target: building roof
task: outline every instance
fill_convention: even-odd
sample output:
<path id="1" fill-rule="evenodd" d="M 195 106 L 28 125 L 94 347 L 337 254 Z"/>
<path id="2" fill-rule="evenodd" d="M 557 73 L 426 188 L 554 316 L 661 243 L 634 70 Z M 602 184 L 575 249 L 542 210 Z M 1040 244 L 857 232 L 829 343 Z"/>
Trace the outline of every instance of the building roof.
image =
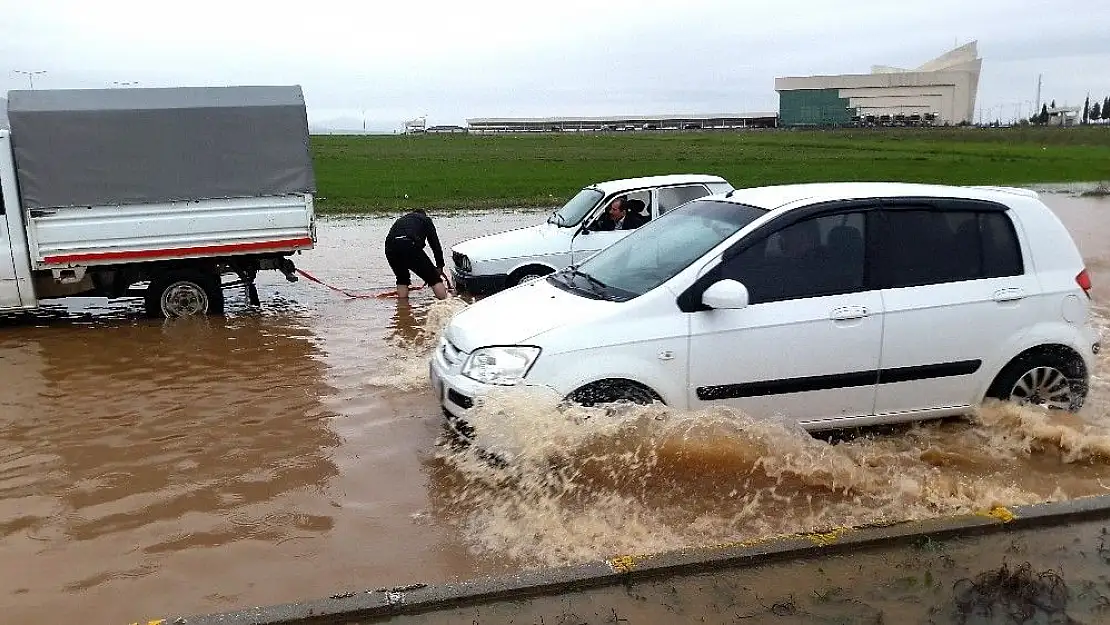
<path id="1" fill-rule="evenodd" d="M 780 91 L 813 88 L 815 83 L 821 83 L 821 88 L 832 88 L 844 86 L 862 87 L 864 83 L 879 86 L 905 86 L 946 82 L 955 74 L 973 74 L 977 78 L 981 68 L 982 59 L 977 56 L 977 42 L 973 41 L 949 51 L 913 69 L 908 69 L 883 65 L 873 65 L 870 73 L 839 74 L 783 77 L 776 78 L 776 90 Z"/>
<path id="2" fill-rule="evenodd" d="M 499 118 L 467 118 L 467 124 L 533 124 L 574 123 L 578 122 L 589 123 L 614 123 L 632 120 L 641 121 L 664 121 L 669 120 L 696 121 L 710 119 L 755 119 L 776 117 L 778 112 L 750 112 L 746 113 L 691 114 L 641 115 L 556 117 L 516 118 L 505 117 Z"/>

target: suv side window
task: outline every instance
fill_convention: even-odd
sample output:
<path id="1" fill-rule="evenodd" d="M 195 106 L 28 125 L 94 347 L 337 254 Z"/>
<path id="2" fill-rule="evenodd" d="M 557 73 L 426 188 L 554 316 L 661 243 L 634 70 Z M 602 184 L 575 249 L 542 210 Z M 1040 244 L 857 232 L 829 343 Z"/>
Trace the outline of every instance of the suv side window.
<path id="1" fill-rule="evenodd" d="M 734 279 L 748 287 L 750 303 L 755 304 L 802 298 L 825 296 L 859 291 L 864 288 L 865 270 L 865 218 L 863 212 L 849 212 L 805 219 L 775 232 L 736 255 L 723 261 L 718 268 L 721 279 Z"/>
<path id="2" fill-rule="evenodd" d="M 989 278 L 1013 276 L 1024 274 L 1023 257 L 1012 221 L 1005 213 L 979 213 L 979 227 L 983 252 L 983 278 Z"/>
<path id="3" fill-rule="evenodd" d="M 658 189 L 658 214 L 662 215 L 671 210 L 689 201 L 708 195 L 709 191 L 703 185 L 691 185 L 687 186 L 666 187 Z"/>
<path id="4" fill-rule="evenodd" d="M 899 288 L 1016 275 L 1023 273 L 1020 249 L 1012 223 L 1002 212 L 916 210 L 881 210 L 873 216 L 869 268 L 872 289 Z"/>

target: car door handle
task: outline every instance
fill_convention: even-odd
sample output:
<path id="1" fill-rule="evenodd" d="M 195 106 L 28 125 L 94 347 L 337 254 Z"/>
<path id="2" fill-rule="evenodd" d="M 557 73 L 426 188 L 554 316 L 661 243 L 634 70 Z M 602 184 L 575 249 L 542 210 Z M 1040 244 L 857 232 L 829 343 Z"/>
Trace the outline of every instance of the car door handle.
<path id="1" fill-rule="evenodd" d="M 1004 288 L 994 292 L 993 299 L 997 302 L 1003 302 L 1016 301 L 1024 298 L 1025 296 L 1024 291 L 1020 288 Z"/>
<path id="2" fill-rule="evenodd" d="M 866 307 L 862 306 L 846 306 L 833 309 L 830 313 L 830 319 L 836 321 L 848 320 L 861 318 L 868 316 L 868 311 Z"/>

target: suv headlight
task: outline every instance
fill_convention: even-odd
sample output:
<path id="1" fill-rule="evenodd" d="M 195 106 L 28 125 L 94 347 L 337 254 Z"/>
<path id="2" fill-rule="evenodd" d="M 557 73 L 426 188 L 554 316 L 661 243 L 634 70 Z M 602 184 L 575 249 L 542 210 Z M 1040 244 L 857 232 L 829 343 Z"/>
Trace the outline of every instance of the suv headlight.
<path id="1" fill-rule="evenodd" d="M 466 360 L 461 370 L 463 375 L 481 383 L 501 385 L 512 385 L 521 380 L 527 373 L 540 353 L 540 348 L 528 346 L 505 346 L 501 347 L 489 347 L 476 349 Z"/>

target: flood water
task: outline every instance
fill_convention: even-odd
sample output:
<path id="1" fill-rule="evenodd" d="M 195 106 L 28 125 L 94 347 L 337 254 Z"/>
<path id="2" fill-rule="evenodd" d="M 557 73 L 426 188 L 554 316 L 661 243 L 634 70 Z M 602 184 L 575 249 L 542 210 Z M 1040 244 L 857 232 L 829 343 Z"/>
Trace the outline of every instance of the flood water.
<path id="1" fill-rule="evenodd" d="M 78 300 L 36 315 L 0 320 L 0 622 L 130 622 L 167 615 L 224 611 L 389 585 L 431 583 L 633 553 L 746 540 L 769 535 L 1107 493 L 1110 483 L 1110 360 L 1104 351 L 1087 406 L 1080 414 L 1052 418 L 1012 407 L 990 407 L 967 419 L 895 429 L 832 442 L 725 411 L 680 414 L 652 407 L 583 422 L 581 413 L 556 411 L 550 398 L 510 395 L 488 403 L 476 420 L 496 420 L 507 433 L 526 441 L 528 452 L 511 472 L 498 471 L 442 444 L 442 415 L 426 385 L 427 353 L 438 329 L 465 301 L 435 302 L 430 293 L 417 290 L 409 307 L 387 298 L 349 299 L 305 280 L 291 285 L 276 274 L 260 277 L 261 311 L 249 311 L 240 293 L 228 299 L 228 318 L 163 322 L 143 319 L 140 303 Z M 368 293 L 393 288 L 380 248 L 389 219 L 321 219 L 318 248 L 295 259 L 299 267 L 337 286 Z M 1074 234 L 1093 276 L 1100 324 L 1110 316 L 1110 199 L 1044 195 Z M 537 222 L 542 214 L 438 216 L 444 247 L 479 234 Z M 1063 540 L 1066 530 L 1048 530 L 1045 540 Z"/>

